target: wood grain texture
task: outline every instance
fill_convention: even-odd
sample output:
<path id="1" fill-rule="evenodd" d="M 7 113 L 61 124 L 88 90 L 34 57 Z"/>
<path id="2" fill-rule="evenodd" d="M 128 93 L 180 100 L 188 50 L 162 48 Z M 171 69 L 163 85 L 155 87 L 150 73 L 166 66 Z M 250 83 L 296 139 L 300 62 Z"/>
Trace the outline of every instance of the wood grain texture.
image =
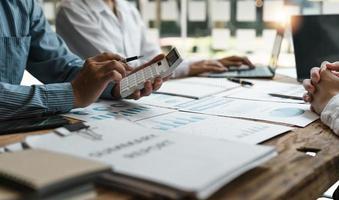
<path id="1" fill-rule="evenodd" d="M 242 175 L 216 193 L 211 199 L 216 200 L 232 199 L 233 200 L 280 200 L 291 199 L 304 200 L 316 199 L 327 189 L 339 179 L 339 138 L 318 120 L 305 128 L 299 128 L 287 133 L 274 138 L 263 144 L 275 146 L 279 155 L 262 165 Z M 97 199 L 100 200 L 117 199 L 121 200 L 140 199 L 131 195 L 118 192 L 105 188 L 98 188 L 99 195 Z M 16 134 L 18 135 L 0 136 L 0 146 L 20 141 L 28 134 Z M 315 157 L 307 155 L 303 152 L 298 151 L 298 149 L 318 149 L 319 151 Z M 291 82 L 288 78 L 278 77 L 278 81 Z M 46 133 L 46 131 L 39 131 L 32 134 L 41 134 Z"/>

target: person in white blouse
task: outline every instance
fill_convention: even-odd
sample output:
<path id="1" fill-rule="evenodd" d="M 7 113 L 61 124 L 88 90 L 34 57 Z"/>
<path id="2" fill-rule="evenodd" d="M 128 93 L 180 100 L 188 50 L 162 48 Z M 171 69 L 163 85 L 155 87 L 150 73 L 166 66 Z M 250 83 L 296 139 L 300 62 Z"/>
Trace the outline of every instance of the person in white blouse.
<path id="1" fill-rule="evenodd" d="M 304 100 L 311 103 L 311 108 L 314 112 L 318 113 L 321 117 L 321 121 L 332 129 L 335 134 L 339 135 L 339 62 L 331 63 L 325 61 L 320 68 L 316 67 L 311 69 L 311 74 L 310 79 L 305 79 L 303 83 L 304 87 L 307 91 L 304 95 Z"/>
<path id="2" fill-rule="evenodd" d="M 56 20 L 56 28 L 57 32 L 66 42 L 71 50 L 76 54 L 83 58 L 87 58 L 102 52 L 114 52 L 124 57 L 137 56 L 141 55 L 144 56 L 143 60 L 137 61 L 130 65 L 137 66 L 143 62 L 152 58 L 161 52 L 159 45 L 149 40 L 146 34 L 146 28 L 137 9 L 125 0 L 63 0 L 60 5 Z M 243 64 L 254 67 L 247 57 L 232 56 L 216 60 L 206 60 L 192 61 L 186 60 L 177 68 L 172 77 L 194 76 L 206 72 L 222 72 L 226 71 L 228 66 L 239 66 Z"/>

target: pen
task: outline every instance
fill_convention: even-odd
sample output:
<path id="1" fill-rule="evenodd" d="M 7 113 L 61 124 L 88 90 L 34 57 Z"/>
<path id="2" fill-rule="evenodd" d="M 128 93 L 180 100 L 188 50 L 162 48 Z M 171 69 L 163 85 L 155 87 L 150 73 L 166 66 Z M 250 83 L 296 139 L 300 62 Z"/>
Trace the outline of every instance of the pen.
<path id="1" fill-rule="evenodd" d="M 127 62 L 125 63 L 129 62 L 139 59 L 145 56 L 140 55 L 142 56 L 137 56 L 129 57 L 125 59 L 124 58 L 124 62 Z"/>
<path id="2" fill-rule="evenodd" d="M 229 81 L 236 83 L 238 83 L 244 86 L 253 86 L 254 84 L 252 82 L 246 81 L 240 79 L 234 78 L 228 78 Z"/>
<path id="3" fill-rule="evenodd" d="M 303 100 L 303 98 L 301 97 L 293 96 L 285 95 L 281 94 L 269 93 L 270 96 L 282 98 L 288 99 L 299 100 Z"/>

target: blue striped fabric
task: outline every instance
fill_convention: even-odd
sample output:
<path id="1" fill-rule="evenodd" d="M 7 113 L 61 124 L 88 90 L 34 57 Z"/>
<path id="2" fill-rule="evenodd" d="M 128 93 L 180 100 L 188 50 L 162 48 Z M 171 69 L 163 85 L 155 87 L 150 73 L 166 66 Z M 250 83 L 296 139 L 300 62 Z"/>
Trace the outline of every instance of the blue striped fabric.
<path id="1" fill-rule="evenodd" d="M 0 3 L 0 120 L 3 120 L 67 112 L 74 107 L 74 98 L 72 88 L 70 82 L 79 71 L 83 63 L 81 59 L 70 52 L 61 38 L 56 35 L 51 29 L 47 21 L 39 4 L 34 0 L 1 0 Z M 46 85 L 24 86 L 19 86 L 25 69 L 27 70 Z"/>

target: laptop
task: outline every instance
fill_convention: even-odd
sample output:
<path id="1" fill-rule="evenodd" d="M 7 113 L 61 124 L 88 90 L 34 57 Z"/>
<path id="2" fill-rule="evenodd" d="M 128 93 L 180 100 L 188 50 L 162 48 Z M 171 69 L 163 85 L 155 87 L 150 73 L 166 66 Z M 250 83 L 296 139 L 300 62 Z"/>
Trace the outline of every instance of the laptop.
<path id="1" fill-rule="evenodd" d="M 257 66 L 254 68 L 249 68 L 249 67 L 245 65 L 238 67 L 231 67 L 230 66 L 229 71 L 221 73 L 206 73 L 201 76 L 207 77 L 218 78 L 268 78 L 270 79 L 274 77 L 276 71 L 278 59 L 280 52 L 282 43 L 284 36 L 284 30 L 280 29 L 282 30 L 277 30 L 277 32 L 274 43 L 272 52 L 268 66 Z"/>
<path id="2" fill-rule="evenodd" d="M 310 72 L 311 68 L 315 67 L 319 67 L 323 61 L 327 61 L 332 62 L 339 61 L 339 28 L 338 24 L 339 20 L 339 15 L 311 15 L 305 16 L 301 15 L 292 16 L 292 26 L 293 40 L 296 64 L 298 81 L 301 81 L 310 77 Z"/>

